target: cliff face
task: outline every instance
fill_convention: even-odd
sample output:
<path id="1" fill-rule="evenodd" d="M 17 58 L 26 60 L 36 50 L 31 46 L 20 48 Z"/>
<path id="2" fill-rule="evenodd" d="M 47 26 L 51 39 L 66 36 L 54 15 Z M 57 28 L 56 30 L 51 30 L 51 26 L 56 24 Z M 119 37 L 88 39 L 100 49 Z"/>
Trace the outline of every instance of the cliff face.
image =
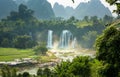
<path id="1" fill-rule="evenodd" d="M 53 18 L 54 17 L 54 13 L 52 9 L 51 5 L 48 1 L 47 3 L 47 0 L 30 0 L 27 2 L 27 6 L 34 11 L 35 18 L 36 17 L 39 19 L 46 19 Z"/>
<path id="2" fill-rule="evenodd" d="M 66 16 L 66 14 L 64 6 L 60 5 L 57 3 L 55 3 L 53 9 L 54 12 L 56 17 L 60 17 L 65 18 Z"/>
<path id="3" fill-rule="evenodd" d="M 0 0 L 0 19 L 1 19 L 9 15 L 11 11 L 15 11 L 14 10 L 16 11 L 17 10 L 19 5 L 22 4 L 26 5 L 26 6 L 34 11 L 34 16 L 38 18 L 39 19 L 47 19 L 55 17 L 53 10 L 50 3 L 48 2 L 46 1 L 48 0 Z"/>
<path id="4" fill-rule="evenodd" d="M 0 19 L 4 18 L 9 15 L 11 11 L 13 11 L 17 10 L 17 6 L 15 2 L 11 0 L 0 0 Z"/>
<path id="5" fill-rule="evenodd" d="M 61 17 L 66 19 L 70 18 L 73 14 L 74 10 L 73 8 L 68 6 L 69 7 L 64 8 L 64 6 L 62 5 L 57 4 L 59 3 L 55 3 L 53 9 L 54 12 L 56 17 Z"/>

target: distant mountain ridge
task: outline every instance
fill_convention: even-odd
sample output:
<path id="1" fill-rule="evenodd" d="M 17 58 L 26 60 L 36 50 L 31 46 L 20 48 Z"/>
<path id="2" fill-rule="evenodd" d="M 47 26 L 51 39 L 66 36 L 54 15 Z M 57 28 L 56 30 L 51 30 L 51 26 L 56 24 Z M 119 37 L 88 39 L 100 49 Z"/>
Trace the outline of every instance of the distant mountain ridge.
<path id="1" fill-rule="evenodd" d="M 39 19 L 48 19 L 56 17 L 54 16 L 59 17 L 61 17 L 67 19 L 71 17 L 72 16 L 76 17 L 78 19 L 83 19 L 85 15 L 86 16 L 98 16 L 100 18 L 104 17 L 104 15 L 107 15 L 112 16 L 112 14 L 108 8 L 103 5 L 100 1 L 101 0 L 92 0 L 87 3 L 80 3 L 77 8 L 73 9 L 73 8 L 68 6 L 68 7 L 65 8 L 64 6 L 57 3 L 56 2 L 53 8 L 52 8 L 50 3 L 46 0 L 0 0 L 0 10 L 1 8 L 0 15 L 0 19 L 7 17 L 10 13 L 12 11 L 16 11 L 18 9 L 18 5 L 22 3 L 23 4 L 27 5 L 28 7 L 29 8 L 33 10 L 34 12 L 35 10 L 34 15 L 34 16 L 38 18 Z"/>
<path id="2" fill-rule="evenodd" d="M 83 19 L 85 15 L 86 16 L 96 16 L 100 18 L 104 17 L 106 15 L 112 16 L 112 14 L 109 9 L 102 4 L 100 0 L 92 0 L 87 3 L 81 3 L 76 7 L 78 8 L 73 9 L 71 6 L 71 10 L 68 11 L 68 8 L 63 8 L 63 6 L 58 4 L 59 3 L 55 3 L 54 7 L 53 8 L 54 12 L 57 18 L 58 17 L 62 17 L 66 19 L 72 16 L 76 17 L 78 19 Z M 60 11 L 60 12 L 63 11 L 65 12 L 59 13 L 57 12 Z M 62 9 L 59 9 L 60 8 Z"/>

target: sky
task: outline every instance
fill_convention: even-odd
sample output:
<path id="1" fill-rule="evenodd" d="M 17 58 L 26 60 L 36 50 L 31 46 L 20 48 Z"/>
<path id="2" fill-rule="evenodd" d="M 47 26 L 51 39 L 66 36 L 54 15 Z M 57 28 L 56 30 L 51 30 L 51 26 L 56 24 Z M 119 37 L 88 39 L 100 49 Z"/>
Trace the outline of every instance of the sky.
<path id="1" fill-rule="evenodd" d="M 57 2 L 65 7 L 68 6 L 72 6 L 70 7 L 76 8 L 79 4 L 81 2 L 87 2 L 91 0 L 73 0 L 76 2 L 74 3 L 73 4 L 72 0 L 46 0 L 51 3 L 52 7 L 53 7 L 56 2 Z M 104 5 L 104 6 L 109 8 L 111 12 L 115 9 L 115 6 L 111 6 L 104 0 L 100 0 Z M 117 15 L 113 13 L 113 16 L 115 16 Z"/>

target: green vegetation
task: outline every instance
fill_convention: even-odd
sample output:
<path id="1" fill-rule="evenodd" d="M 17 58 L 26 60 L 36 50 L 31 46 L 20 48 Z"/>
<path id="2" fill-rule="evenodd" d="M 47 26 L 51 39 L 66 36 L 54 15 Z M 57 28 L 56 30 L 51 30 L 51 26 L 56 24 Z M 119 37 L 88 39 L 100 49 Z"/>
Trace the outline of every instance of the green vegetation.
<path id="1" fill-rule="evenodd" d="M 53 60 L 51 59 L 57 59 L 57 57 L 53 55 L 51 56 L 41 56 L 39 59 L 39 61 L 43 63 L 50 62 Z"/>
<path id="2" fill-rule="evenodd" d="M 45 55 L 48 50 L 45 46 L 38 46 L 40 45 L 36 46 L 32 49 L 34 50 L 36 55 L 38 55 L 42 54 L 43 55 L 44 54 Z"/>
<path id="3" fill-rule="evenodd" d="M 98 60 L 103 61 L 103 68 L 101 68 L 101 72 L 100 72 L 103 77 L 111 77 L 109 76 L 114 77 L 119 77 L 120 67 L 120 61 L 119 63 L 120 57 L 120 53 L 119 51 L 120 47 L 119 42 L 120 44 L 120 31 L 116 29 L 118 28 L 114 26 L 110 26 L 108 27 L 107 27 L 102 35 L 98 37 L 97 41 L 96 39 L 96 43 L 95 47 L 96 45 L 96 50 L 98 51 L 96 57 Z"/>
<path id="4" fill-rule="evenodd" d="M 34 54 L 35 52 L 31 49 L 23 49 L 9 48 L 0 48 L 0 61 L 12 61 L 16 59 L 27 58 L 29 58 L 36 55 Z"/>
<path id="5" fill-rule="evenodd" d="M 92 26 L 93 22 L 81 21 L 80 21 L 76 23 L 77 27 L 80 28 L 84 28 L 86 26 Z"/>
<path id="6" fill-rule="evenodd" d="M 59 40 L 61 33 L 64 30 L 68 30 L 77 38 L 78 42 L 79 45 L 80 43 L 82 47 L 91 48 L 93 48 L 93 45 L 95 41 L 97 35 L 101 34 L 105 27 L 104 25 L 113 20 L 113 18 L 109 16 L 105 16 L 104 18 L 100 19 L 96 16 L 92 16 L 92 17 L 85 16 L 83 20 L 78 20 L 74 18 L 76 17 L 71 17 L 67 20 L 65 20 L 57 18 L 49 20 L 39 20 L 33 16 L 34 14 L 33 10 L 30 9 L 26 6 L 22 4 L 20 5 L 19 6 L 18 11 L 11 11 L 10 15 L 0 21 L 0 47 L 8 47 L 24 49 L 31 48 L 39 44 L 41 45 L 42 43 L 46 44 L 47 36 L 47 30 L 53 30 L 54 34 L 54 37 L 56 37 L 56 40 Z M 89 40 L 86 40 L 85 38 L 89 38 Z M 89 35 L 89 37 L 86 36 Z M 93 36 L 94 34 L 94 38 Z M 86 37 L 84 38 L 82 37 Z M 46 46 L 45 44 L 44 46 Z"/>
<path id="7" fill-rule="evenodd" d="M 33 77 L 120 77 L 120 50 L 120 35 L 119 26 L 116 27 L 116 25 L 108 26 L 105 30 L 105 25 L 110 23 L 113 19 L 112 17 L 106 16 L 102 19 L 98 19 L 97 16 L 93 16 L 89 18 L 87 17 L 86 17 L 82 20 L 78 20 L 73 17 L 67 20 L 60 19 L 46 20 L 38 20 L 33 16 L 33 12 L 32 10 L 27 8 L 26 6 L 21 4 L 19 7 L 18 12 L 14 12 L 12 11 L 8 17 L 0 21 L 0 47 L 9 47 L 7 48 L 0 48 L 0 61 L 10 61 L 18 58 L 35 57 L 39 61 L 43 62 L 47 62 L 51 60 L 52 59 L 56 58 L 52 53 L 51 57 L 49 54 L 51 53 L 46 54 L 47 48 L 42 43 L 46 44 L 47 32 L 46 30 L 53 30 L 55 33 L 55 38 L 59 38 L 61 31 L 66 29 L 71 31 L 75 37 L 79 40 L 78 43 L 82 46 L 88 48 L 92 48 L 96 38 L 97 38 L 96 42 L 95 47 L 97 51 L 97 54 L 95 58 L 93 58 L 85 56 L 79 56 L 75 58 L 74 58 L 72 62 L 68 61 L 66 62 L 62 62 L 56 66 L 52 71 L 48 68 L 43 69 L 39 69 L 36 76 Z M 24 74 L 17 74 L 15 70 L 8 67 L 4 67 L 1 71 L 2 73 L 2 77 L 28 77 L 32 76 L 27 72 L 22 73 Z M 117 4 L 117 12 L 119 15 L 119 7 Z M 105 31 L 102 33 L 103 29 Z M 100 35 L 98 38 L 96 36 Z M 40 54 L 41 55 L 36 55 L 36 54 Z M 102 35 L 99 34 L 103 33 L 102 34 Z"/>
<path id="8" fill-rule="evenodd" d="M 0 48 L 0 61 L 14 61 L 16 59 L 29 58 L 33 58 L 39 61 L 40 62 L 50 62 L 52 58 L 53 59 L 56 59 L 56 56 L 53 54 L 46 51 L 43 53 L 40 51 L 39 52 L 37 55 L 35 50 L 34 52 L 34 49 L 23 49 L 9 48 Z"/>

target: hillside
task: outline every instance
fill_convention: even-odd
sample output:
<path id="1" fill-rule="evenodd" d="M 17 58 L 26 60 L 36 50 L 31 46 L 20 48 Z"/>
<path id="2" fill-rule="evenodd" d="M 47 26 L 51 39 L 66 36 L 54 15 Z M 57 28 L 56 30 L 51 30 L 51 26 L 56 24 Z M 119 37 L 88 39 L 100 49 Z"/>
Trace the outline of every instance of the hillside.
<path id="1" fill-rule="evenodd" d="M 75 8 L 75 13 L 74 14 L 76 18 L 81 19 L 85 17 L 83 16 L 96 16 L 100 18 L 104 17 L 104 15 L 107 15 L 112 16 L 112 15 L 109 9 L 104 6 L 100 1 L 101 0 L 92 0 L 87 3 L 80 3 L 76 9 Z"/>
<path id="2" fill-rule="evenodd" d="M 67 19 L 72 16 L 76 17 L 78 19 L 83 19 L 85 15 L 86 16 L 96 16 L 100 18 L 103 18 L 105 15 L 112 16 L 112 14 L 109 9 L 102 4 L 100 0 L 92 0 L 87 3 L 81 3 L 74 9 L 71 7 L 66 7 L 66 8 L 62 5 L 60 5 L 57 3 L 56 2 L 53 8 L 54 12 L 57 18 L 58 17 L 62 17 L 66 19 Z"/>
<path id="3" fill-rule="evenodd" d="M 64 6 L 60 5 L 57 3 L 55 3 L 53 9 L 54 12 L 56 17 L 60 17 L 65 18 L 66 16 L 66 14 Z"/>
<path id="4" fill-rule="evenodd" d="M 11 11 L 17 10 L 17 6 L 14 1 L 10 0 L 0 0 L 0 19 L 4 18 L 9 15 Z"/>
<path id="5" fill-rule="evenodd" d="M 34 14 L 36 18 L 37 17 L 39 19 L 46 19 L 53 18 L 54 17 L 54 13 L 52 9 L 51 4 L 46 0 L 29 0 L 27 4 L 27 5 L 30 9 L 34 10 Z"/>
<path id="6" fill-rule="evenodd" d="M 0 15 L 0 19 L 5 18 L 9 15 L 10 15 L 11 10 L 12 11 L 16 11 L 17 10 L 19 5 L 22 4 L 26 5 L 26 6 L 34 11 L 34 16 L 39 19 L 48 19 L 56 17 L 55 16 L 50 3 L 46 0 L 0 0 L 0 10 L 1 8 Z"/>

